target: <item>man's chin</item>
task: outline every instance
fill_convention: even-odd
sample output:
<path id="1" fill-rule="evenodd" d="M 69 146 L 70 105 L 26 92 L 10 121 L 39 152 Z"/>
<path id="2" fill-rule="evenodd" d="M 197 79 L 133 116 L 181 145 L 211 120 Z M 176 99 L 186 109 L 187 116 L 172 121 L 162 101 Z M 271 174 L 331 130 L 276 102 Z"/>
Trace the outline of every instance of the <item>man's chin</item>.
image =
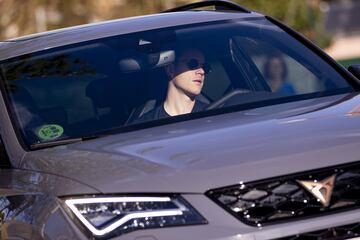
<path id="1" fill-rule="evenodd" d="M 201 91 L 192 91 L 190 92 L 186 92 L 186 94 L 190 99 L 194 100 L 196 97 L 196 96 L 200 95 Z"/>

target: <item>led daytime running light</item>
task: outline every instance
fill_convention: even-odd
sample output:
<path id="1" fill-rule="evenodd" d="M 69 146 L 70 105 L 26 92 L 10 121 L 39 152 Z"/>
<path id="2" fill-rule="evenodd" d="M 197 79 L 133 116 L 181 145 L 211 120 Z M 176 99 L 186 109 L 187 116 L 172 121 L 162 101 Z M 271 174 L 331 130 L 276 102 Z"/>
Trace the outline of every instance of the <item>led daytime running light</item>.
<path id="1" fill-rule="evenodd" d="M 97 229 L 83 216 L 75 205 L 80 204 L 105 203 L 115 203 L 122 202 L 120 203 L 139 202 L 173 202 L 169 197 L 109 197 L 105 198 L 94 198 L 72 199 L 66 200 L 65 203 L 73 212 L 79 219 L 94 235 L 101 236 L 106 234 L 112 231 L 128 221 L 134 219 L 138 218 L 155 217 L 178 216 L 184 213 L 179 209 L 162 210 L 145 212 L 135 213 L 131 213 L 126 215 L 112 224 L 103 229 Z"/>

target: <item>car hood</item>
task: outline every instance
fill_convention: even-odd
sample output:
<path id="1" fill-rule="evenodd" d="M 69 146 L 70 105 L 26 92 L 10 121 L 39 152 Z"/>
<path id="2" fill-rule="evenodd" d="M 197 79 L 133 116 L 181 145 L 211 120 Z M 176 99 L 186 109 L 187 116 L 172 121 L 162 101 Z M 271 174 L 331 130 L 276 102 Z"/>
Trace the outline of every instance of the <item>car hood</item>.
<path id="1" fill-rule="evenodd" d="M 103 193 L 157 193 L 161 192 L 202 193 L 212 188 L 235 184 L 241 181 L 247 182 L 359 160 L 360 146 L 360 114 L 356 111 L 351 112 L 360 102 L 360 97 L 356 95 L 339 95 L 276 105 L 214 116 L 113 135 L 89 141 L 28 152 L 22 162 L 21 167 L 60 175 L 86 184 Z"/>

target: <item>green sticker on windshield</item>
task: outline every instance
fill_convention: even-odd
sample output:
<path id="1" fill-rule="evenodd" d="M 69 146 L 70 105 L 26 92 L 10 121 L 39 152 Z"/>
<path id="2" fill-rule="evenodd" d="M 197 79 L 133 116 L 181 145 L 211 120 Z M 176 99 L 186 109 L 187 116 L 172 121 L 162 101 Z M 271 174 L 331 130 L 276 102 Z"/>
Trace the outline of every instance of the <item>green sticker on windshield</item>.
<path id="1" fill-rule="evenodd" d="M 45 125 L 41 127 L 38 131 L 38 137 L 42 139 L 43 140 L 53 140 L 58 138 L 63 135 L 64 129 L 60 125 L 52 124 L 48 124 L 50 125 Z"/>

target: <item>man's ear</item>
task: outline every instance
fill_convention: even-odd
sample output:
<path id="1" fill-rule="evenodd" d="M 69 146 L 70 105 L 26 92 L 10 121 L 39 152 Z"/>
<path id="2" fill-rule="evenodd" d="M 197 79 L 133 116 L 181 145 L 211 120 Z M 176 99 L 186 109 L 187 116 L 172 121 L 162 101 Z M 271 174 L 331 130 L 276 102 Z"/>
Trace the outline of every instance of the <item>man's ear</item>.
<path id="1" fill-rule="evenodd" d="M 175 75 L 175 69 L 173 64 L 170 64 L 165 67 L 165 71 L 167 75 L 169 78 L 170 79 L 172 79 Z"/>

